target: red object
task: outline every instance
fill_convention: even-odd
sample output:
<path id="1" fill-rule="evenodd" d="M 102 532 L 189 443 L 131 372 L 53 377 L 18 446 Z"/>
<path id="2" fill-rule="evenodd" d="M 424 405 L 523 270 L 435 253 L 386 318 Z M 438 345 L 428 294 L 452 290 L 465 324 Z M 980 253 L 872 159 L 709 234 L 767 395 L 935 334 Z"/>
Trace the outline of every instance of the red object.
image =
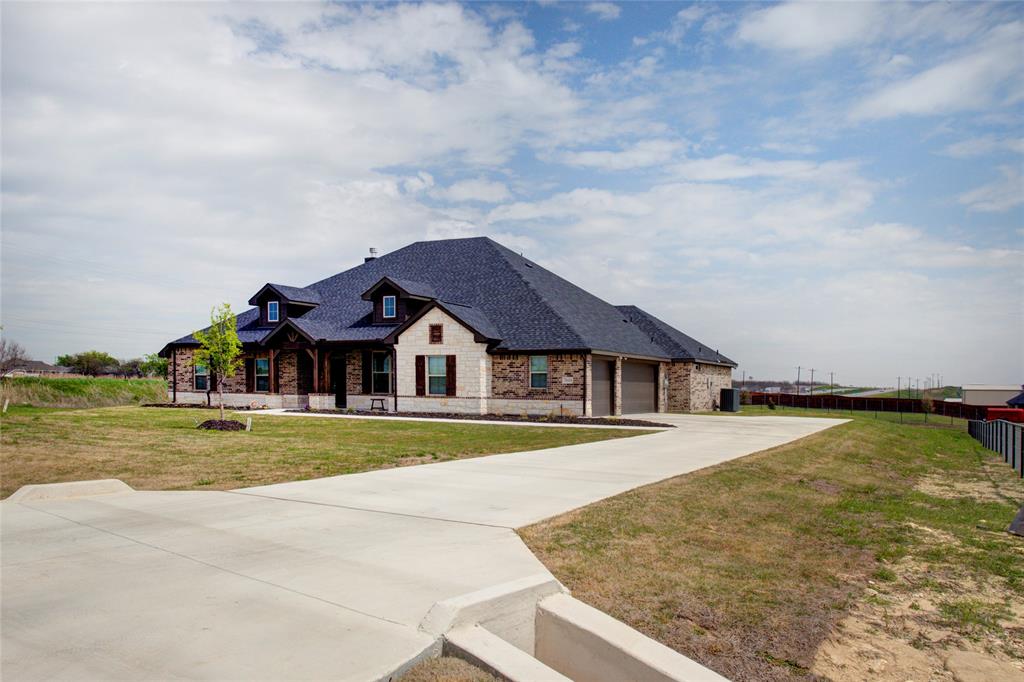
<path id="1" fill-rule="evenodd" d="M 1000 419 L 1016 423 L 1024 424 L 1024 409 L 1016 408 L 1009 408 L 989 407 L 987 411 L 986 421 L 991 421 Z"/>

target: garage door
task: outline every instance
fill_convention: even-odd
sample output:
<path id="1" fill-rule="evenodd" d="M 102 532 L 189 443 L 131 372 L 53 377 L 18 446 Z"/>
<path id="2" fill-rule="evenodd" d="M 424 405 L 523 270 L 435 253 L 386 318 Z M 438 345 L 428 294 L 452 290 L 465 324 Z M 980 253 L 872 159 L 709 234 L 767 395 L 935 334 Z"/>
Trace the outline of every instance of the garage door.
<path id="1" fill-rule="evenodd" d="M 612 379 L 614 375 L 614 362 L 595 359 L 592 366 L 592 408 L 594 416 L 606 416 L 612 414 Z"/>
<path id="2" fill-rule="evenodd" d="M 635 413 L 656 412 L 656 391 L 657 369 L 655 365 L 636 362 L 624 361 L 622 367 L 622 414 Z"/>

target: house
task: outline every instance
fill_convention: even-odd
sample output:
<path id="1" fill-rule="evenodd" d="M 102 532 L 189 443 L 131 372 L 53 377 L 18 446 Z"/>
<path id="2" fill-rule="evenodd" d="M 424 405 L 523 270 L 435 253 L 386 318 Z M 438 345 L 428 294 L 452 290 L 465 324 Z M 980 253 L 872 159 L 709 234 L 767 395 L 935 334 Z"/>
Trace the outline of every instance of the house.
<path id="1" fill-rule="evenodd" d="M 962 386 L 963 403 L 970 405 L 1000 407 L 1005 406 L 1007 401 L 1019 394 L 1022 389 L 1022 385 L 998 385 L 973 384 Z"/>
<path id="2" fill-rule="evenodd" d="M 10 372 L 10 376 L 56 376 L 69 374 L 73 371 L 67 367 L 51 365 L 51 364 L 36 360 L 23 360 L 16 364 Z"/>
<path id="3" fill-rule="evenodd" d="M 487 237 L 417 242 L 305 287 L 265 283 L 248 301 L 252 307 L 236 317 L 244 352 L 244 369 L 225 381 L 225 404 L 324 409 L 382 409 L 406 412 L 607 415 L 664 411 L 695 411 L 713 409 L 722 388 L 731 387 L 733 361 L 635 306 L 613 306 Z M 217 380 L 191 361 L 197 341 L 189 334 L 166 345 L 160 355 L 169 358 L 169 397 L 173 402 L 205 403 Z"/>

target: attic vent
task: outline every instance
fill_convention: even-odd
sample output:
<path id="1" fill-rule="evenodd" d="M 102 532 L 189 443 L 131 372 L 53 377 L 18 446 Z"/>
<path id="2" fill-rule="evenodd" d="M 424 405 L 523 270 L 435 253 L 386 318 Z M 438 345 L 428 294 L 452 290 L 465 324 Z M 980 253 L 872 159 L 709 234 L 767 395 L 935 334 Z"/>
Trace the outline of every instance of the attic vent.
<path id="1" fill-rule="evenodd" d="M 528 261 L 524 261 L 525 266 L 531 268 L 533 268 L 533 264 L 532 263 Z"/>
<path id="2" fill-rule="evenodd" d="M 369 256 L 364 258 L 364 263 L 366 263 L 375 260 L 377 257 L 377 249 L 374 247 L 369 247 Z"/>

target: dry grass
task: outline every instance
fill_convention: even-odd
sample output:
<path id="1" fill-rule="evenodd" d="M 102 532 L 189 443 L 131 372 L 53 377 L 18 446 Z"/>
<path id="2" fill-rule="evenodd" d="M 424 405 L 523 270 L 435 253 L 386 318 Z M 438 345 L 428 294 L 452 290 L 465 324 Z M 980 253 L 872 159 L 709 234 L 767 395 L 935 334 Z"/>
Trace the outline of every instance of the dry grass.
<path id="1" fill-rule="evenodd" d="M 253 432 L 198 431 L 195 424 L 212 416 L 207 410 L 124 407 L 77 410 L 13 407 L 0 420 L 0 492 L 4 498 L 25 484 L 118 477 L 137 489 L 227 489 L 500 453 L 539 449 L 637 435 L 647 431 L 627 430 L 483 425 L 402 421 L 253 416 Z"/>
<path id="2" fill-rule="evenodd" d="M 498 682 L 498 678 L 461 659 L 446 656 L 427 660 L 417 665 L 400 678 L 401 682 Z"/>
<path id="3" fill-rule="evenodd" d="M 995 529 L 1005 528 L 1024 499 L 1024 485 L 1007 466 L 982 466 L 993 457 L 959 429 L 899 425 L 862 416 L 850 423 L 787 445 L 634 491 L 528 528 L 521 535 L 538 556 L 578 597 L 734 680 L 813 679 L 817 649 L 857 604 L 866 600 L 869 581 L 887 581 L 890 590 L 902 584 L 894 567 L 909 560 L 923 561 L 933 570 L 961 576 L 943 583 L 942 598 L 952 603 L 965 599 L 954 590 L 968 576 L 1007 599 L 1024 597 L 1024 571 L 1020 539 L 977 528 L 980 520 Z M 914 488 L 923 477 L 957 480 L 998 478 L 1001 498 L 939 497 Z M 942 671 L 941 648 L 970 641 L 978 632 L 968 617 L 958 623 L 953 608 L 944 616 L 957 639 L 933 644 L 935 669 Z M 1000 645 L 1007 656 L 1023 654 L 1013 630 Z M 956 544 L 936 543 L 921 527 L 956 538 Z M 1000 611 L 985 611 L 1002 626 Z"/>
<path id="4" fill-rule="evenodd" d="M 41 407 L 61 407 L 76 408 L 132 405 L 166 401 L 167 385 L 163 379 L 132 379 L 73 377 L 7 377 L 0 381 L 0 404 L 9 400 L 11 404 Z"/>

